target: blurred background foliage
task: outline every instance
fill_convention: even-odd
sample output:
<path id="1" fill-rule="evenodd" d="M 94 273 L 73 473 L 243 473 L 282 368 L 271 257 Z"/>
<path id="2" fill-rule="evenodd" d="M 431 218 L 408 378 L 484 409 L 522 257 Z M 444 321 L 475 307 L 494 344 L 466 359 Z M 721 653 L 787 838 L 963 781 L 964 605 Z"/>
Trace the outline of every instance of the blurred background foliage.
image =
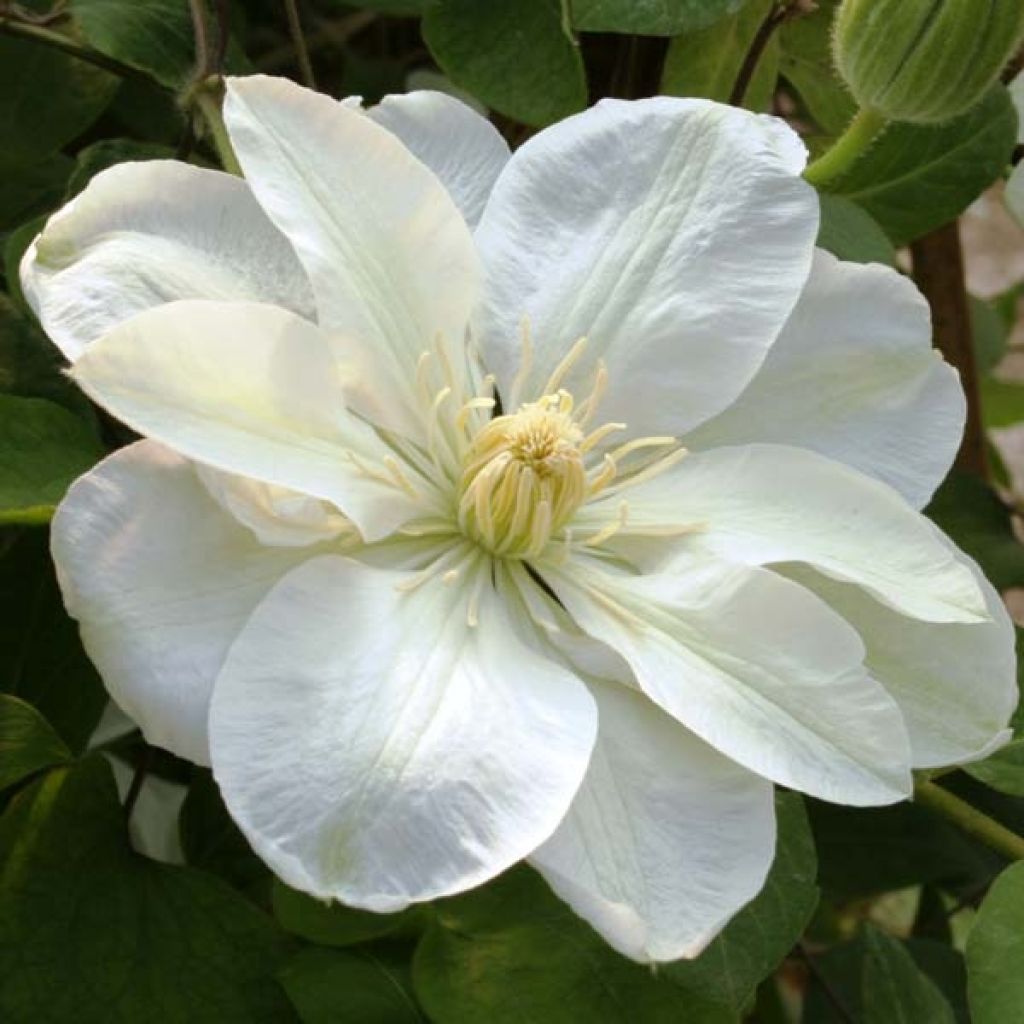
<path id="1" fill-rule="evenodd" d="M 212 3 L 198 33 L 187 0 L 0 0 L 0 229 L 4 288 L 0 296 L 0 882 L 0 1019 L 11 1022 L 306 1022 L 488 1024 L 641 1022 L 865 1024 L 1024 1021 L 1024 870 L 917 805 L 858 811 L 779 793 L 780 845 L 767 888 L 698 959 L 648 970 L 618 957 L 523 867 L 474 892 L 387 918 L 320 904 L 274 881 L 228 818 L 210 774 L 151 747 L 111 708 L 61 604 L 47 549 L 47 522 L 70 481 L 128 436 L 71 388 L 18 287 L 18 260 L 46 217 L 114 162 L 168 157 L 217 164 L 194 103 L 207 75 L 224 72 L 285 74 L 337 97 L 433 88 L 452 92 L 489 114 L 513 147 L 537 130 L 604 97 L 703 96 L 785 116 L 817 154 L 845 128 L 856 108 L 834 70 L 827 43 L 836 0 L 387 0 Z M 915 272 L 936 313 L 936 343 L 964 375 L 973 418 L 957 468 L 929 512 L 982 565 L 1024 622 L 1024 550 L 1018 538 L 1024 479 L 1024 334 L 1019 313 L 1024 256 L 1019 179 L 1003 194 L 1022 140 L 1011 93 L 1000 83 L 973 110 L 939 126 L 896 125 L 822 197 L 821 245 L 847 260 L 884 262 Z M 1018 739 L 987 761 L 943 778 L 943 785 L 1017 832 L 1024 831 L 1024 715 L 1017 713 Z M 304 46 L 297 46 L 292 10 L 300 21 Z"/>

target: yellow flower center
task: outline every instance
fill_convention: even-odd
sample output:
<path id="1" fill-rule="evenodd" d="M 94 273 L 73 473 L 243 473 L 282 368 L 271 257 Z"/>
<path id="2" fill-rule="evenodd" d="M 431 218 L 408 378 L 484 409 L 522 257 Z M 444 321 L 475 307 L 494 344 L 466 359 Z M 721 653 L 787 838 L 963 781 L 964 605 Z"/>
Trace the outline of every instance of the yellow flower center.
<path id="1" fill-rule="evenodd" d="M 572 416 L 574 398 L 562 389 L 535 402 L 523 404 L 517 412 L 492 419 L 474 436 L 459 486 L 459 521 L 461 530 L 496 554 L 514 557 L 532 557 L 542 552 L 552 534 L 567 523 L 589 492 L 583 454 L 584 432 Z"/>

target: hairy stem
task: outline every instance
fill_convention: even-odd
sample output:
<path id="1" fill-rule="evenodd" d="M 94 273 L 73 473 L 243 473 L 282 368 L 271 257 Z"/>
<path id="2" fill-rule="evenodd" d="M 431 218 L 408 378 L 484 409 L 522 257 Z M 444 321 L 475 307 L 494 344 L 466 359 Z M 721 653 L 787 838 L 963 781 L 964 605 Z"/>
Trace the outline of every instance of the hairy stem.
<path id="1" fill-rule="evenodd" d="M 1024 860 L 1024 837 L 1020 836 L 949 791 L 929 780 L 916 779 L 914 789 L 914 801 L 947 819 L 962 830 L 1009 859 L 1014 860 Z"/>
<path id="2" fill-rule="evenodd" d="M 888 122 L 882 115 L 868 108 L 862 108 L 856 115 L 846 130 L 824 154 L 808 166 L 804 174 L 805 179 L 816 187 L 825 187 L 841 176 L 855 164 L 887 126 Z"/>

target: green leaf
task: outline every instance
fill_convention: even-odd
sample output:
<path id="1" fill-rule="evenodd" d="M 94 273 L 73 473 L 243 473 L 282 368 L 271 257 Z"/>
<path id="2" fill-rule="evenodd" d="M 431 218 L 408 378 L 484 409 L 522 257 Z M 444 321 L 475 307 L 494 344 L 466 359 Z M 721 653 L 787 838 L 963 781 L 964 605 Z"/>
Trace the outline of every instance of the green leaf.
<path id="1" fill-rule="evenodd" d="M 870 215 L 855 203 L 845 198 L 823 193 L 819 195 L 821 215 L 817 245 L 843 260 L 861 263 L 876 262 L 895 267 L 896 257 L 895 250 L 884 231 Z"/>
<path id="2" fill-rule="evenodd" d="M 957 217 L 981 192 L 1000 176 L 1016 143 L 1017 115 L 1005 87 L 996 84 L 979 105 L 954 120 L 935 126 L 892 124 L 876 143 L 829 189 L 862 205 L 885 229 L 896 246 L 904 244 Z"/>
<path id="3" fill-rule="evenodd" d="M 68 5 L 76 27 L 86 42 L 108 56 L 151 75 L 162 84 L 173 89 L 182 87 L 192 73 L 195 59 L 193 32 L 187 3 L 177 0 L 70 0 Z"/>
<path id="4" fill-rule="evenodd" d="M 780 73 L 792 86 L 825 135 L 838 135 L 846 128 L 857 110 L 855 102 L 835 72 L 831 52 L 831 25 L 839 0 L 819 0 L 817 10 L 812 14 L 794 19 L 784 24 L 779 33 L 780 57 Z"/>
<path id="5" fill-rule="evenodd" d="M 0 395 L 0 523 L 38 524 L 47 522 L 72 481 L 87 470 L 104 455 L 104 450 L 91 425 L 59 405 L 42 399 Z"/>
<path id="6" fill-rule="evenodd" d="M 740 9 L 747 0 L 570 0 L 574 28 L 586 31 L 650 35 L 673 35 L 706 27 Z"/>
<path id="7" fill-rule="evenodd" d="M 963 550 L 978 562 L 993 585 L 1000 590 L 1024 585 L 1024 547 L 1014 533 L 1010 511 L 996 492 L 983 481 L 971 475 L 953 472 L 938 490 L 926 512 Z"/>
<path id="8" fill-rule="evenodd" d="M 9 297 L 0 293 L 0 345 L 3 338 L 7 308 L 12 305 L 19 315 L 34 316 L 21 288 L 19 266 L 24 253 L 46 222 L 48 215 L 40 215 L 31 219 L 8 234 L 3 247 L 3 268 Z M 0 360 L 4 359 L 1 347 L 0 349 Z M 4 369 L 0 366 L 0 376 Z"/>
<path id="9" fill-rule="evenodd" d="M 12 696 L 0 694 L 0 791 L 43 769 L 66 762 L 71 756 L 66 746 L 42 715 L 30 705 Z"/>
<path id="10" fill-rule="evenodd" d="M 656 973 L 622 957 L 551 893 L 541 878 L 529 868 L 520 865 L 485 887 L 436 904 L 437 918 L 418 946 L 413 965 L 414 990 L 434 1024 L 522 1024 L 527 1021 L 548 1024 L 620 1024 L 625 1019 L 640 1021 L 684 1020 L 691 1024 L 735 1024 L 735 1012 L 674 984 L 663 972 Z"/>
<path id="11" fill-rule="evenodd" d="M 776 798 L 778 836 L 776 857 L 762 892 L 730 922 L 725 929 L 696 960 L 674 963 L 663 968 L 663 973 L 682 988 L 704 998 L 730 1005 L 738 1012 L 753 998 L 757 986 L 776 969 L 803 932 L 817 907 L 819 892 L 816 885 L 817 863 L 813 839 L 801 796 L 780 792 Z"/>
<path id="12" fill-rule="evenodd" d="M 396 914 L 379 914 L 335 904 L 328 904 L 290 888 L 275 878 L 272 897 L 274 916 L 286 931 L 319 945 L 344 947 L 361 943 L 387 935 L 422 920 L 420 910 L 413 908 Z"/>
<path id="13" fill-rule="evenodd" d="M 46 157 L 22 163 L 0 154 L 0 179 L 3 183 L 0 193 L 0 232 L 12 230 L 37 215 L 53 210 L 60 202 L 64 191 L 64 187 L 73 165 L 71 159 L 59 153 L 53 153 Z"/>
<path id="14" fill-rule="evenodd" d="M 995 428 L 1011 426 L 1024 420 L 1024 383 L 988 376 L 982 378 L 980 384 L 981 401 L 984 423 L 987 428 Z"/>
<path id="15" fill-rule="evenodd" d="M 995 304 L 971 296 L 969 300 L 971 325 L 977 368 L 981 373 L 986 374 L 993 370 L 1006 354 L 1009 331 L 1012 325 L 1002 314 Z"/>
<path id="16" fill-rule="evenodd" d="M 302 951 L 289 962 L 279 975 L 282 984 L 304 1024 L 425 1024 L 425 1019 L 415 1000 L 407 967 L 369 949 L 350 951 L 310 948 Z"/>
<path id="17" fill-rule="evenodd" d="M 1024 797 L 1024 739 L 1016 739 L 982 761 L 964 766 L 964 770 L 983 783 L 1000 792 L 1019 797 Z"/>
<path id="18" fill-rule="evenodd" d="M 967 940 L 966 955 L 968 974 L 968 994 L 973 1024 L 1008 1024 L 1021 1019 L 1021 1009 L 1024 1003 L 1024 863 L 1016 863 L 1004 871 L 991 887 L 982 904 Z"/>
<path id="19" fill-rule="evenodd" d="M 101 756 L 94 755 L 76 765 L 56 769 L 15 798 L 0 824 L 0 1018 L 9 1021 L 45 1021 L 49 1024 L 182 1024 L 189 1021 L 215 1021 L 219 1024 L 274 1024 L 295 1019 L 274 977 L 287 951 L 287 943 L 271 921 L 219 880 L 195 871 L 152 863 L 131 850 L 110 769 Z"/>
<path id="20" fill-rule="evenodd" d="M 528 125 L 544 126 L 580 110 L 586 105 L 587 95 L 583 65 L 579 50 L 565 33 L 558 0 L 507 0 L 501 3 L 481 3 L 476 0 L 439 0 L 424 13 L 423 37 L 441 68 L 456 85 L 469 91 L 487 106 Z"/>
<path id="21" fill-rule="evenodd" d="M 863 1024 L 954 1024 L 955 1018 L 951 1007 L 937 987 L 919 968 L 903 944 L 870 926 L 865 932 L 866 954 L 863 967 L 862 986 Z"/>
<path id="22" fill-rule="evenodd" d="M 22 162 L 44 158 L 81 134 L 100 114 L 111 100 L 118 86 L 118 80 L 114 75 L 48 46 L 31 41 L 0 37 L 0 144 L 5 160 Z"/>
<path id="23" fill-rule="evenodd" d="M 760 26 L 776 0 L 750 0 L 737 12 L 722 18 L 707 28 L 688 32 L 675 38 L 671 42 L 663 65 L 661 91 L 669 95 L 702 97 L 722 102 L 729 102 L 742 65 Z M 752 110 L 763 111 L 769 108 L 776 84 L 779 62 L 779 46 L 777 36 L 773 35 L 761 57 L 745 95 L 743 105 Z"/>
<path id="24" fill-rule="evenodd" d="M 381 12 L 388 15 L 411 16 L 422 14 L 433 0 L 358 0 L 347 5 Z"/>
<path id="25" fill-rule="evenodd" d="M 98 675 L 83 651 L 76 624 L 65 612 L 50 557 L 47 530 L 26 530 L 0 556 L 0 691 L 12 694 L 34 705 L 43 715 L 73 752 L 80 753 L 99 721 L 108 698 Z"/>

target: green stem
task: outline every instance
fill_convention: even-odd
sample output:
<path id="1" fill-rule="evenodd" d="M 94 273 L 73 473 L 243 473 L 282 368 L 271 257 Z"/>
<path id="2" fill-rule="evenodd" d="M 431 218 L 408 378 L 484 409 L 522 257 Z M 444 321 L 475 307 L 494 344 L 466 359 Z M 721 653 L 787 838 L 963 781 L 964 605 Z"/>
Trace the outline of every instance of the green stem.
<path id="1" fill-rule="evenodd" d="M 861 108 L 846 130 L 824 154 L 808 166 L 804 174 L 805 179 L 818 188 L 828 185 L 855 164 L 886 127 L 888 122 L 881 114 L 868 108 Z"/>
<path id="2" fill-rule="evenodd" d="M 290 36 L 294 47 L 297 62 L 304 84 L 311 89 L 316 89 L 316 83 L 314 71 L 302 27 L 297 4 L 297 0 L 284 0 L 284 3 Z"/>
<path id="3" fill-rule="evenodd" d="M 243 173 L 232 146 L 223 120 L 220 98 L 204 83 L 195 90 L 192 100 L 202 116 L 209 130 L 210 136 L 224 170 L 241 177 Z"/>
<path id="4" fill-rule="evenodd" d="M 153 84 L 154 80 L 147 74 L 80 43 L 69 37 L 43 26 L 15 20 L 0 13 L 0 35 L 7 35 L 29 39 L 66 53 L 75 58 L 126 78 Z"/>
<path id="5" fill-rule="evenodd" d="M 949 791 L 929 780 L 917 778 L 914 788 L 914 801 L 937 813 L 958 826 L 962 830 L 1011 860 L 1024 860 L 1024 837 L 1020 836 Z"/>

